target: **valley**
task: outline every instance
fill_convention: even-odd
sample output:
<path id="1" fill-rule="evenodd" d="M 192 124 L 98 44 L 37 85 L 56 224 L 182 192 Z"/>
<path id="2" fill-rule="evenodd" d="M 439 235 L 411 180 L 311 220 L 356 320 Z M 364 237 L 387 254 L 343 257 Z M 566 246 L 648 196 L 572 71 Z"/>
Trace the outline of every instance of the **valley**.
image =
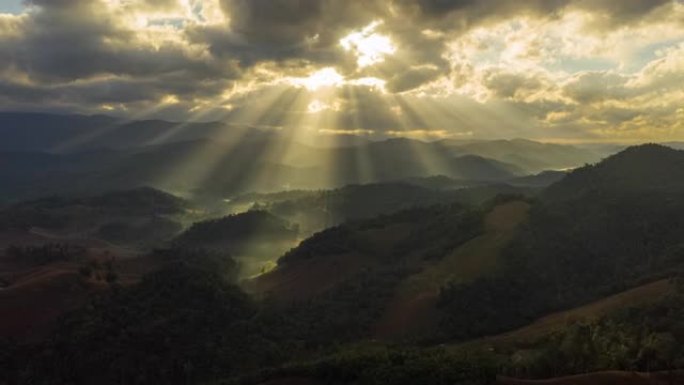
<path id="1" fill-rule="evenodd" d="M 0 385 L 684 385 L 684 0 L 0 0 Z"/>
<path id="2" fill-rule="evenodd" d="M 676 367 L 681 351 L 672 344 L 679 340 L 681 290 L 680 286 L 682 215 L 681 152 L 654 144 L 627 149 L 598 163 L 564 172 L 509 168 L 493 177 L 428 176 L 434 171 L 416 171 L 373 179 L 343 178 L 339 187 L 300 185 L 295 189 L 246 191 L 185 193 L 180 197 L 149 186 L 110 190 L 104 184 L 95 189 L 45 190 L 43 196 L 5 205 L 0 212 L 1 311 L 0 336 L 8 353 L 0 362 L 17 382 L 27 375 L 111 382 L 114 378 L 171 381 L 180 370 L 186 378 L 234 384 L 324 384 L 331 378 L 348 378 L 347 383 L 383 383 L 389 370 L 398 382 L 410 377 L 436 383 L 473 379 L 483 384 L 661 383 L 662 376 L 635 373 Z M 463 148 L 492 156 L 502 147 L 532 144 L 504 141 L 491 143 L 440 143 L 437 148 Z M 406 141 L 364 144 L 395 149 L 410 144 Z M 631 348 L 620 350 L 614 337 L 628 334 Z M 107 370 L 108 355 L 123 353 L 124 360 Z M 24 358 L 38 351 L 44 357 L 29 364 Z M 670 315 L 655 323 L 664 310 Z"/>

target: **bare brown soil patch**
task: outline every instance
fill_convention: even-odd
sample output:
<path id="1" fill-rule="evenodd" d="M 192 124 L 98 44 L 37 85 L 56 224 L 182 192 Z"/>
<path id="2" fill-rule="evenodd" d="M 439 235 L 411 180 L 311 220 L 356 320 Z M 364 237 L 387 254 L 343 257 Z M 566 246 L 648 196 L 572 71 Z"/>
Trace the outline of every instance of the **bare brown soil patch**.
<path id="1" fill-rule="evenodd" d="M 257 295 L 268 295 L 281 300 L 302 300 L 321 293 L 329 289 L 365 265 L 367 261 L 360 254 L 341 254 L 343 255 L 329 256 L 299 261 L 290 265 L 280 266 L 266 274 L 257 277 L 245 283 L 245 289 Z"/>
<path id="2" fill-rule="evenodd" d="M 483 343 L 490 344 L 513 343 L 519 341 L 528 341 L 536 339 L 556 330 L 563 328 L 569 324 L 585 320 L 594 320 L 621 309 L 644 304 L 658 300 L 673 290 L 673 286 L 667 278 L 616 294 L 580 307 L 565 311 L 554 313 L 543 317 L 529 325 L 519 329 L 499 335 L 486 338 L 466 343 Z"/>
<path id="3" fill-rule="evenodd" d="M 509 242 L 518 226 L 526 220 L 530 204 L 520 201 L 513 201 L 495 207 L 484 219 L 485 233 L 465 243 L 437 262 L 429 261 L 422 271 L 408 278 L 400 285 L 394 298 L 390 303 L 386 312 L 376 326 L 374 332 L 377 338 L 384 339 L 403 335 L 431 327 L 439 312 L 435 308 L 440 288 L 451 282 L 467 282 L 495 271 L 498 265 L 498 259 L 501 249 Z"/>
<path id="4" fill-rule="evenodd" d="M 500 385 L 669 385 L 684 384 L 684 372 L 680 371 L 647 373 L 618 371 L 607 371 L 584 374 L 541 380 L 527 380 L 504 377 L 498 378 L 497 383 Z"/>

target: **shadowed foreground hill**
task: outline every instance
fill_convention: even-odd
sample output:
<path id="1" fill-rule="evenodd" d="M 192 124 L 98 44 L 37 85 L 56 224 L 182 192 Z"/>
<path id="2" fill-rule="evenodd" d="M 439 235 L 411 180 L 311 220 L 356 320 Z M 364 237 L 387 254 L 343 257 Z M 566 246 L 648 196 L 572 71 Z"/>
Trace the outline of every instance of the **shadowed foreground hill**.
<path id="1" fill-rule="evenodd" d="M 106 291 L 112 281 L 127 286 L 138 281 L 141 276 L 158 267 L 157 261 L 137 255 L 137 249 L 149 247 L 170 239 L 181 230 L 182 226 L 177 220 L 182 217 L 189 206 L 187 202 L 164 192 L 148 188 L 108 192 L 102 195 L 75 197 L 53 197 L 20 203 L 0 210 L 0 313 L 4 314 L 0 323 L 0 336 L 12 336 L 20 340 L 42 336 L 56 325 L 56 320 L 66 312 L 87 304 L 92 295 Z"/>
<path id="2" fill-rule="evenodd" d="M 296 192 L 289 196 L 285 194 L 265 194 L 259 195 L 249 194 L 239 198 L 235 204 L 240 204 L 240 200 L 252 203 L 257 208 L 266 210 L 300 225 L 303 234 L 310 234 L 349 221 L 367 219 L 404 210 L 437 205 L 446 205 L 456 203 L 477 205 L 492 199 L 500 194 L 527 194 L 532 195 L 538 191 L 532 188 L 516 187 L 504 184 L 491 185 L 482 183 L 452 180 L 456 183 L 461 183 L 460 187 L 439 189 L 425 187 L 413 184 L 415 181 L 382 183 L 362 185 L 351 185 L 333 190 Z"/>
<path id="3" fill-rule="evenodd" d="M 504 377 L 497 378 L 497 384 L 502 385 L 671 385 L 684 383 L 684 375 L 681 371 L 648 373 L 612 371 L 592 373 L 542 380 L 523 380 Z"/>
<path id="4" fill-rule="evenodd" d="M 367 294 L 378 288 L 373 285 L 395 284 L 396 280 L 420 266 L 421 260 L 438 259 L 458 245 L 478 234 L 481 230 L 481 214 L 458 204 L 447 206 L 436 206 L 412 209 L 367 220 L 346 223 L 320 232 L 305 240 L 297 247 L 279 258 L 277 269 L 255 279 L 252 285 L 253 291 L 283 299 L 302 299 L 315 297 L 347 282 L 362 278 L 369 287 L 359 287 L 360 290 L 369 290 Z"/>
<path id="5" fill-rule="evenodd" d="M 522 326 L 540 315 L 585 303 L 678 272 L 684 262 L 684 201 L 682 197 L 684 153 L 653 144 L 628 149 L 595 165 L 576 170 L 550 188 L 532 208 L 527 226 L 514 238 L 506 256 L 506 268 L 500 276 L 481 280 L 471 285 L 455 285 L 442 292 L 442 305 L 451 309 L 454 336 L 499 333 L 514 326 Z"/>
<path id="6" fill-rule="evenodd" d="M 548 188 L 544 195 L 546 199 L 554 201 L 584 199 L 594 196 L 598 199 L 611 195 L 631 194 L 652 192 L 657 193 L 674 193 L 684 191 L 684 151 L 655 144 L 646 144 L 627 149 L 595 165 L 582 167 Z"/>
<path id="7" fill-rule="evenodd" d="M 496 273 L 500 266 L 501 251 L 506 247 L 521 225 L 526 221 L 530 204 L 520 200 L 513 200 L 495 206 L 483 216 L 483 233 L 448 252 L 443 257 L 424 263 L 420 270 L 404 279 L 397 288 L 395 294 L 375 328 L 376 336 L 380 338 L 405 338 L 411 335 L 426 334 L 440 328 L 437 324 L 442 316 L 436 307 L 441 289 L 445 286 L 456 282 L 464 284 Z"/>
<path id="8" fill-rule="evenodd" d="M 176 243 L 197 247 L 219 245 L 229 249 L 233 248 L 237 249 L 241 243 L 247 243 L 252 240 L 267 241 L 291 241 L 297 238 L 297 227 L 265 211 L 253 210 L 240 214 L 232 215 L 221 218 L 208 220 L 196 223 L 174 239 Z"/>
<path id="9" fill-rule="evenodd" d="M 596 165 L 573 172 L 535 200 L 502 196 L 478 207 L 455 204 L 412 209 L 365 220 L 344 223 L 316 234 L 282 256 L 275 269 L 244 284 L 251 297 L 235 285 L 236 265 L 226 254 L 178 249 L 162 251 L 169 259 L 168 267 L 150 275 L 137 284 L 108 291 L 99 300 L 66 318 L 47 341 L 34 345 L 4 343 L 0 356 L 3 371 L 16 383 L 186 384 L 195 383 L 259 384 L 300 379 L 323 384 L 493 384 L 498 373 L 520 378 L 551 378 L 563 385 L 567 375 L 608 370 L 653 371 L 684 367 L 684 292 L 680 276 L 684 263 L 684 202 L 678 182 L 665 183 L 680 173 L 681 153 L 660 146 L 631 148 Z M 404 328 L 391 345 L 376 340 L 378 326 L 393 309 L 392 303 L 428 291 L 434 296 L 430 311 L 419 312 L 421 318 L 430 320 L 428 329 Z M 589 319 L 577 318 L 567 325 L 499 343 L 479 338 L 510 332 L 556 312 L 575 308 L 566 314 L 592 313 Z M 621 299 L 641 297 L 646 291 L 656 298 L 624 304 Z M 651 166 L 626 172 L 630 166 L 643 161 Z"/>
<path id="10" fill-rule="evenodd" d="M 240 264 L 240 274 L 244 277 L 250 277 L 260 273 L 274 265 L 278 257 L 297 244 L 299 231 L 298 226 L 262 210 L 251 210 L 246 212 L 215 219 L 207 220 L 195 223 L 172 240 L 173 244 L 188 248 L 201 248 L 230 253 Z"/>
<path id="11" fill-rule="evenodd" d="M 81 238 L 95 237 L 119 244 L 153 243 L 171 238 L 183 228 L 177 221 L 191 207 L 188 202 L 165 192 L 147 187 L 142 187 L 129 190 L 118 190 L 97 195 L 86 195 L 78 197 L 56 196 L 18 203 L 0 210 L 0 232 L 17 231 L 26 232 L 37 231 L 55 238 Z"/>

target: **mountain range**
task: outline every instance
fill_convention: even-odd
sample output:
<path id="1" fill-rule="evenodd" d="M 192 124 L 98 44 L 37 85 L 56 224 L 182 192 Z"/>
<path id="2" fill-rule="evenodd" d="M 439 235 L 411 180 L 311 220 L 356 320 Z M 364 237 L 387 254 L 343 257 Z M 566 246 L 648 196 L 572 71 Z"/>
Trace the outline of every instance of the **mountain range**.
<path id="1" fill-rule="evenodd" d="M 150 186 L 185 195 L 231 196 L 251 191 L 270 192 L 292 189 L 318 189 L 344 186 L 348 184 L 384 182 L 410 178 L 442 175 L 457 180 L 501 182 L 551 169 L 569 169 L 599 160 L 599 154 L 571 146 L 540 143 L 526 140 L 462 141 L 448 140 L 429 142 L 407 139 L 391 139 L 380 141 L 366 141 L 334 147 L 327 146 L 317 147 L 283 138 L 281 134 L 255 129 L 231 127 L 220 123 L 175 123 L 159 121 L 127 121 L 101 116 L 85 116 L 2 113 L 0 117 L 0 196 L 6 201 L 63 193 L 96 193 L 110 190 Z"/>
<path id="2" fill-rule="evenodd" d="M 0 336 L 0 354 L 0 367 L 10 383 L 104 383 L 352 384 L 413 383 L 532 384 L 523 378 L 557 377 L 551 383 L 573 383 L 563 376 L 584 373 L 582 380 L 604 383 L 629 375 L 615 370 L 649 372 L 679 368 L 684 360 L 684 291 L 680 285 L 684 262 L 684 151 L 656 144 L 635 145 L 599 161 L 593 153 L 575 147 L 526 141 L 421 141 L 397 139 L 332 147 L 291 144 L 289 150 L 266 135 L 245 140 L 235 147 L 205 138 L 133 146 L 56 151 L 45 147 L 2 152 L 0 175 L 7 205 L 0 209 L 0 310 Z M 677 382 L 676 371 L 637 376 L 652 385 L 664 378 Z M 335 159 L 331 167 L 321 167 L 322 159 Z M 160 190 L 184 192 L 185 199 Z"/>

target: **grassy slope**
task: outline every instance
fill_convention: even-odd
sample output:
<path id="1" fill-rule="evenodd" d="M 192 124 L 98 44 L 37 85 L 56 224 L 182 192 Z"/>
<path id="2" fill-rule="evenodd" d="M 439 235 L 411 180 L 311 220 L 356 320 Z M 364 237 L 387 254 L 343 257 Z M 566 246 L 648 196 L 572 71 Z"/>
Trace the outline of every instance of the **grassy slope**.
<path id="1" fill-rule="evenodd" d="M 301 261 L 279 267 L 244 283 L 245 289 L 253 294 L 260 295 L 268 294 L 279 300 L 304 300 L 333 287 L 361 269 L 374 263 L 375 256 L 354 252 Z M 411 228 L 410 224 L 404 223 L 396 223 L 380 228 L 370 229 L 359 232 L 358 236 L 366 241 L 371 250 L 381 251 L 392 250 L 397 243 L 410 234 Z"/>
<path id="2" fill-rule="evenodd" d="M 684 373 L 680 371 L 647 373 L 619 371 L 605 371 L 541 380 L 529 380 L 517 379 L 506 377 L 498 377 L 496 385 L 671 385 L 684 383 Z M 317 385 L 323 383 L 313 379 L 292 377 L 290 378 L 274 379 L 258 384 L 261 385 Z"/>
<path id="3" fill-rule="evenodd" d="M 71 264 L 61 263 L 35 269 L 20 280 L 9 287 L 0 291 L 0 311 L 3 315 L 0 319 L 0 337 L 11 337 L 20 339 L 43 337 L 50 329 L 57 318 L 65 312 L 75 309 L 84 304 L 91 293 L 97 290 L 96 286 L 84 282 Z"/>
<path id="4" fill-rule="evenodd" d="M 105 261 L 113 258 L 119 284 L 128 285 L 138 282 L 143 275 L 157 269 L 162 262 L 151 257 L 136 255 L 139 251 L 111 245 L 104 241 L 91 238 L 66 238 L 34 232 L 20 231 L 0 232 L 0 278 L 7 286 L 0 290 L 0 314 L 10 316 L 0 317 L 0 337 L 14 337 L 20 339 L 30 339 L 43 337 L 54 325 L 54 321 L 66 312 L 80 307 L 95 293 L 99 292 L 108 286 L 104 282 L 84 278 L 78 270 L 89 260 Z M 31 246 L 41 246 L 50 243 L 62 243 L 85 248 L 87 253 L 83 260 L 60 261 L 44 264 L 33 264 L 8 257 L 4 251 L 8 245 Z"/>
<path id="5" fill-rule="evenodd" d="M 607 371 L 603 372 L 589 373 L 543 380 L 524 380 L 505 377 L 500 377 L 497 382 L 500 385 L 671 385 L 684 383 L 684 372 L 680 371 L 647 373 L 618 371 Z"/>
<path id="6" fill-rule="evenodd" d="M 388 338 L 402 335 L 417 328 L 429 327 L 429 320 L 437 317 L 431 317 L 441 287 L 452 281 L 467 282 L 492 272 L 497 268 L 499 254 L 502 249 L 511 239 L 518 225 L 526 220 L 529 204 L 521 201 L 513 201 L 495 207 L 485 218 L 485 233 L 462 245 L 436 263 L 427 265 L 422 271 L 410 277 L 398 288 L 395 299 L 391 302 L 385 314 L 374 331 L 379 338 Z"/>
<path id="7" fill-rule="evenodd" d="M 313 379 L 293 377 L 289 378 L 275 379 L 264 382 L 258 385 L 318 385 L 322 384 L 322 383 Z"/>
<path id="8" fill-rule="evenodd" d="M 540 338 L 562 328 L 571 323 L 595 320 L 621 309 L 629 307 L 643 305 L 655 301 L 672 292 L 673 286 L 669 280 L 663 279 L 628 290 L 576 308 L 547 315 L 522 328 L 498 335 L 472 341 L 460 345 L 480 346 L 483 344 L 491 346 L 495 345 L 523 343 Z"/>
<path id="9" fill-rule="evenodd" d="M 457 345 L 455 351 L 479 351 L 490 350 L 487 345 L 509 343 L 514 345 L 540 337 L 564 326 L 569 322 L 575 322 L 579 320 L 594 319 L 628 306 L 636 306 L 656 300 L 669 293 L 672 289 L 671 283 L 666 280 L 660 280 L 606 298 L 578 308 L 549 315 L 544 317 L 530 325 L 515 331 L 501 335 Z M 684 371 L 643 373 L 623 371 L 603 371 L 591 373 L 538 380 L 519 379 L 510 377 L 501 376 L 497 378 L 496 385 L 667 385 L 684 383 Z M 314 385 L 324 383 L 312 378 L 287 376 L 273 379 L 258 385 Z"/>

